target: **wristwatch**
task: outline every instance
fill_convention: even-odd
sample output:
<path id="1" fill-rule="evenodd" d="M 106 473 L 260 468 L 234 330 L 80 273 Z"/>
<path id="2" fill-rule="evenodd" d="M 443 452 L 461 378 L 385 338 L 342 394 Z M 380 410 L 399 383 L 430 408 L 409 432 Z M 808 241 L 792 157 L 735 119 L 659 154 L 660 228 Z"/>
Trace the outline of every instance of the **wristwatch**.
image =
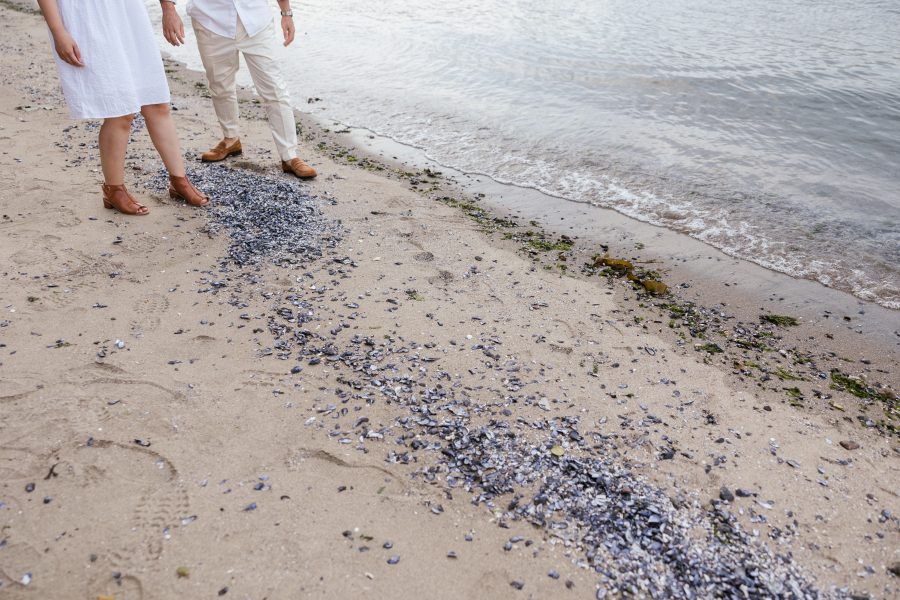
<path id="1" fill-rule="evenodd" d="M 293 17 L 293 12 L 290 8 L 289 10 L 280 12 L 281 16 L 286 17 Z"/>

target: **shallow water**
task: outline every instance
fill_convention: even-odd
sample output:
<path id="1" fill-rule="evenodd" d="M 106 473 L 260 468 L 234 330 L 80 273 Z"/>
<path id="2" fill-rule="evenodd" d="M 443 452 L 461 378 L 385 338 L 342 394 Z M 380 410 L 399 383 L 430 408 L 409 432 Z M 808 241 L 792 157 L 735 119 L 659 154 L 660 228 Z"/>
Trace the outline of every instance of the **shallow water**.
<path id="1" fill-rule="evenodd" d="M 795 276 L 809 278 L 894 308 L 900 307 L 900 6 L 893 0 L 818 0 L 738 2 L 734 0 L 530 0 L 437 2 L 433 0 L 336 2 L 306 0 L 297 7 L 298 43 L 283 54 L 291 90 L 300 109 L 416 146 L 439 163 L 546 192 L 549 202 L 575 201 L 609 207 L 636 218 L 690 234 L 732 254 Z M 187 50 L 174 54 L 196 68 L 192 39 Z"/>

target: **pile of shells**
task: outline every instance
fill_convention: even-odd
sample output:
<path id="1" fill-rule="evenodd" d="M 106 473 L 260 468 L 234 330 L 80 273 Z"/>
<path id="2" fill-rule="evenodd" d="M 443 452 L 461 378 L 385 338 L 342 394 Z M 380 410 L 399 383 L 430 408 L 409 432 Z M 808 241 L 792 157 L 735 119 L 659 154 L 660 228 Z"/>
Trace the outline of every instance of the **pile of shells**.
<path id="1" fill-rule="evenodd" d="M 415 476 L 442 485 L 448 498 L 464 490 L 474 504 L 485 504 L 504 521 L 525 520 L 545 532 L 547 538 L 579 548 L 586 564 L 600 574 L 598 597 L 624 594 L 656 598 L 817 598 L 824 595 L 815 589 L 788 556 L 776 554 L 742 528 L 723 502 L 704 506 L 684 498 L 672 498 L 630 470 L 619 457 L 615 444 L 600 432 L 580 432 L 578 415 L 530 421 L 515 417 L 510 397 L 482 403 L 467 397 L 458 397 L 449 373 L 420 369 L 431 361 L 417 352 L 418 345 L 354 335 L 343 348 L 336 337 L 340 327 L 326 335 L 303 326 L 315 318 L 313 304 L 293 293 L 286 298 L 291 305 L 274 308 L 268 322 L 282 360 L 296 352 L 310 367 L 323 363 L 346 372 L 337 379 L 346 386 L 338 395 L 342 406 L 330 404 L 317 412 L 338 419 L 379 400 L 398 407 L 401 412 L 392 426 L 372 430 L 367 418 L 356 419 L 351 432 L 337 427 L 330 432 L 340 444 L 357 443 L 357 449 L 368 451 L 366 445 L 392 440 L 385 459 L 390 463 L 418 465 Z M 772 530 L 770 545 L 786 545 L 790 540 L 790 531 Z M 526 386 L 517 377 L 506 381 L 517 391 Z M 497 365 L 499 371 L 507 371 L 509 365 Z"/>
<path id="2" fill-rule="evenodd" d="M 814 598 L 845 595 L 841 590 L 817 591 L 789 556 L 790 531 L 771 530 L 767 545 L 743 529 L 724 501 L 703 505 L 696 498 L 671 497 L 627 466 L 611 437 L 582 426 L 578 415 L 528 420 L 514 411 L 534 403 L 513 356 L 503 361 L 489 338 L 471 347 L 487 357 L 508 395 L 466 386 L 466 381 L 439 368 L 439 359 L 426 353 L 434 344 L 421 345 L 390 336 L 342 335 L 351 320 L 357 325 L 366 318 L 355 301 L 342 304 L 351 313 L 338 318 L 321 298 L 324 286 L 298 286 L 281 297 L 271 296 L 267 320 L 274 343 L 262 355 L 293 362 L 292 375 L 322 364 L 335 371 L 335 403 L 315 406 L 307 425 L 320 424 L 334 441 L 367 453 L 381 447 L 388 463 L 409 465 L 413 476 L 442 487 L 448 500 L 465 493 L 474 504 L 488 506 L 501 525 L 515 520 L 533 524 L 548 541 L 579 549 L 582 564 L 598 573 L 597 597 L 704 598 Z M 313 278 L 312 270 L 327 273 L 333 286 L 350 277 L 356 265 L 350 257 L 323 256 L 323 249 L 337 247 L 337 224 L 326 220 L 300 183 L 212 165 L 190 172 L 196 185 L 216 198 L 209 214 L 211 232 L 225 231 L 230 237 L 229 262 L 250 267 L 264 261 L 302 264 L 306 272 L 298 279 Z M 396 408 L 391 424 L 376 428 L 360 411 L 377 401 Z M 159 173 L 149 185 L 158 189 L 166 187 L 165 173 Z M 331 331 L 312 326 L 311 321 L 337 323 Z M 230 302 L 246 306 L 236 285 Z M 220 265 L 226 281 L 242 275 Z M 226 284 L 216 281 L 207 290 L 214 294 Z M 784 548 L 784 555 L 772 551 L 769 546 Z M 432 505 L 435 515 L 443 512 L 441 505 Z M 326 418 L 335 422 L 325 429 Z"/>
<path id="3" fill-rule="evenodd" d="M 210 196 L 208 232 L 213 235 L 224 231 L 230 237 L 227 260 L 239 267 L 253 266 L 264 260 L 279 264 L 295 264 L 308 262 L 320 257 L 324 248 L 334 246 L 339 238 L 338 224 L 325 218 L 318 207 L 318 201 L 301 182 L 283 177 L 269 176 L 216 164 L 190 169 L 187 175 L 197 188 Z M 145 183 L 146 187 L 163 194 L 168 189 L 168 174 L 162 168 Z"/>

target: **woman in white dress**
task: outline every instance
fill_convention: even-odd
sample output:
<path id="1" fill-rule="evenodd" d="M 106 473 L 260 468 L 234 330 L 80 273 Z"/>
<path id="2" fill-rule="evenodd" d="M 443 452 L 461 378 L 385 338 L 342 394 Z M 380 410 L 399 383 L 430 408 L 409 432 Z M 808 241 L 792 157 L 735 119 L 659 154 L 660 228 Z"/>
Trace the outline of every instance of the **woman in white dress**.
<path id="1" fill-rule="evenodd" d="M 52 37 L 63 90 L 71 116 L 75 119 L 104 119 L 99 134 L 100 159 L 104 178 L 103 193 L 104 206 L 131 215 L 146 215 L 150 211 L 134 199 L 124 186 L 124 166 L 126 150 L 135 113 L 143 114 L 151 140 L 170 174 L 169 196 L 196 206 L 204 206 L 209 200 L 187 180 L 178 138 L 171 112 L 169 90 L 159 49 L 154 37 L 151 23 L 143 0 L 38 0 Z"/>

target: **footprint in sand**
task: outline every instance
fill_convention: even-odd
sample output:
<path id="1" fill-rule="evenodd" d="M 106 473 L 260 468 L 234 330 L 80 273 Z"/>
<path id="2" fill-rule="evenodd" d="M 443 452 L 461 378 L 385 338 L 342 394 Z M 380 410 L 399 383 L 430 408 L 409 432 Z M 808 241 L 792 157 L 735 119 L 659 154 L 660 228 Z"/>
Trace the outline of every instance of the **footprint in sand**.
<path id="1" fill-rule="evenodd" d="M 10 261 L 14 264 L 26 269 L 40 264 L 55 265 L 59 263 L 60 256 L 54 248 L 58 246 L 61 238 L 49 235 L 43 235 L 31 240 L 26 240 L 24 234 L 30 233 L 34 234 L 37 232 L 22 232 L 23 235 L 15 236 L 21 239 L 21 249 L 14 253 L 10 257 Z"/>
<path id="2" fill-rule="evenodd" d="M 166 536 L 179 525 L 180 519 L 190 514 L 190 504 L 186 489 L 179 481 L 179 473 L 169 460 L 150 449 L 103 440 L 95 440 L 91 446 L 82 446 L 60 456 L 71 468 L 73 478 L 81 484 L 84 493 L 94 500 L 88 519 L 93 521 L 90 533 L 92 547 L 97 548 L 97 562 L 86 584 L 89 599 L 106 594 L 116 598 L 139 600 L 145 596 L 140 578 L 160 568 L 160 558 L 164 551 Z"/>
<path id="3" fill-rule="evenodd" d="M 68 435 L 69 429 L 61 419 L 53 422 L 33 422 L 10 432 L 11 428 L 4 426 L 0 429 L 0 479 L 6 483 L 23 484 L 44 477 L 50 466 L 55 462 L 54 455 L 58 449 L 58 444 L 48 441 L 56 438 L 43 436 L 50 436 Z M 35 436 L 42 436 L 44 443 L 39 444 L 35 442 Z M 23 419 L 42 418 L 25 413 Z"/>
<path id="4" fill-rule="evenodd" d="M 8 497 L 0 513 L 3 546 L 0 550 L 0 590 L 11 590 L 23 598 L 51 598 L 61 590 L 68 590 L 76 598 L 82 589 L 91 600 L 105 594 L 120 600 L 141 600 L 146 596 L 141 579 L 149 576 L 158 577 L 167 537 L 191 511 L 188 495 L 172 462 L 152 449 L 108 440 L 94 439 L 89 443 L 70 442 L 54 451 L 56 477 L 50 485 L 38 479 L 38 486 L 52 486 L 62 511 L 65 531 L 78 532 L 64 545 L 57 544 L 57 528 L 42 528 L 33 504 Z M 58 566 L 72 561 L 72 555 L 94 555 L 90 569 L 62 572 Z M 32 580 L 25 586 L 22 582 L 28 572 Z M 25 498 L 25 490 L 17 493 Z"/>
<path id="5" fill-rule="evenodd" d="M 73 284 L 62 285 L 55 288 L 38 288 L 28 294 L 32 299 L 29 305 L 39 311 L 57 311 L 73 304 L 79 299 L 83 300 L 85 295 L 97 289 L 99 285 L 90 281 L 79 281 Z"/>
<path id="6" fill-rule="evenodd" d="M 54 223 L 55 227 L 62 228 L 70 228 L 81 224 L 82 220 L 77 216 L 73 210 L 65 208 L 58 208 L 54 213 L 55 222 Z"/>
<path id="7" fill-rule="evenodd" d="M 33 389 L 0 397 L 0 480 L 17 485 L 43 477 L 49 467 L 54 461 L 53 456 L 58 447 L 58 440 L 71 439 L 72 431 L 63 412 L 53 412 L 53 407 L 37 400 L 43 389 Z"/>
<path id="8" fill-rule="evenodd" d="M 184 395 L 152 382 L 128 379 L 122 376 L 91 377 L 97 369 L 93 368 L 71 382 L 39 387 L 33 378 L 27 376 L 16 382 L 4 382 L 0 389 L 0 475 L 5 481 L 41 477 L 53 461 L 53 456 L 64 442 L 74 440 L 82 443 L 102 430 L 104 434 L 124 440 L 153 439 L 171 431 L 171 413 L 184 402 Z"/>
<path id="9" fill-rule="evenodd" d="M 439 270 L 437 274 L 433 276 L 427 278 L 428 283 L 439 286 L 454 281 L 455 277 L 451 272 L 444 270 Z"/>
<path id="10" fill-rule="evenodd" d="M 41 388 L 46 380 L 46 376 L 38 373 L 20 372 L 14 377 L 10 377 L 0 378 L 0 405 L 7 401 L 15 400 Z"/>
<path id="11" fill-rule="evenodd" d="M 284 460 L 285 467 L 291 472 L 304 471 L 315 472 L 327 479 L 332 481 L 335 479 L 327 472 L 343 469 L 376 471 L 386 476 L 393 488 L 392 492 L 405 493 L 407 489 L 404 478 L 398 476 L 386 468 L 379 465 L 353 464 L 325 450 L 300 447 L 289 451 Z"/>
<path id="12" fill-rule="evenodd" d="M 119 247 L 125 254 L 132 255 L 144 255 L 152 252 L 161 245 L 162 240 L 160 237 L 144 232 L 124 235 L 121 243 Z"/>
<path id="13" fill-rule="evenodd" d="M 32 528 L 26 520 L 23 506 L 16 500 L 8 498 L 0 510 L 0 565 L 0 597 L 6 598 L 5 594 L 20 594 L 24 597 L 37 598 L 52 591 L 45 585 L 40 576 L 43 573 L 36 568 L 40 565 L 55 568 L 57 563 L 54 557 L 45 557 L 32 543 L 35 538 Z M 29 596 L 23 595 L 28 590 Z"/>
<path id="14" fill-rule="evenodd" d="M 259 370 L 246 370 L 242 372 L 243 378 L 241 382 L 243 386 L 252 386 L 266 388 L 270 388 L 277 387 L 282 384 L 286 377 L 285 372 L 271 372 Z"/>
<path id="15" fill-rule="evenodd" d="M 116 271 L 121 270 L 121 265 L 107 259 L 96 256 L 89 255 L 79 251 L 67 249 L 66 254 L 66 259 L 61 266 L 55 273 L 58 276 L 70 278 L 83 278 L 101 275 L 106 276 L 110 273 Z"/>
<path id="16" fill-rule="evenodd" d="M 133 332 L 142 332 L 146 333 L 158 330 L 161 325 L 163 316 L 170 309 L 170 302 L 166 297 L 161 294 L 155 292 L 144 295 L 135 303 L 134 308 L 135 318 L 130 321 L 130 326 Z"/>

